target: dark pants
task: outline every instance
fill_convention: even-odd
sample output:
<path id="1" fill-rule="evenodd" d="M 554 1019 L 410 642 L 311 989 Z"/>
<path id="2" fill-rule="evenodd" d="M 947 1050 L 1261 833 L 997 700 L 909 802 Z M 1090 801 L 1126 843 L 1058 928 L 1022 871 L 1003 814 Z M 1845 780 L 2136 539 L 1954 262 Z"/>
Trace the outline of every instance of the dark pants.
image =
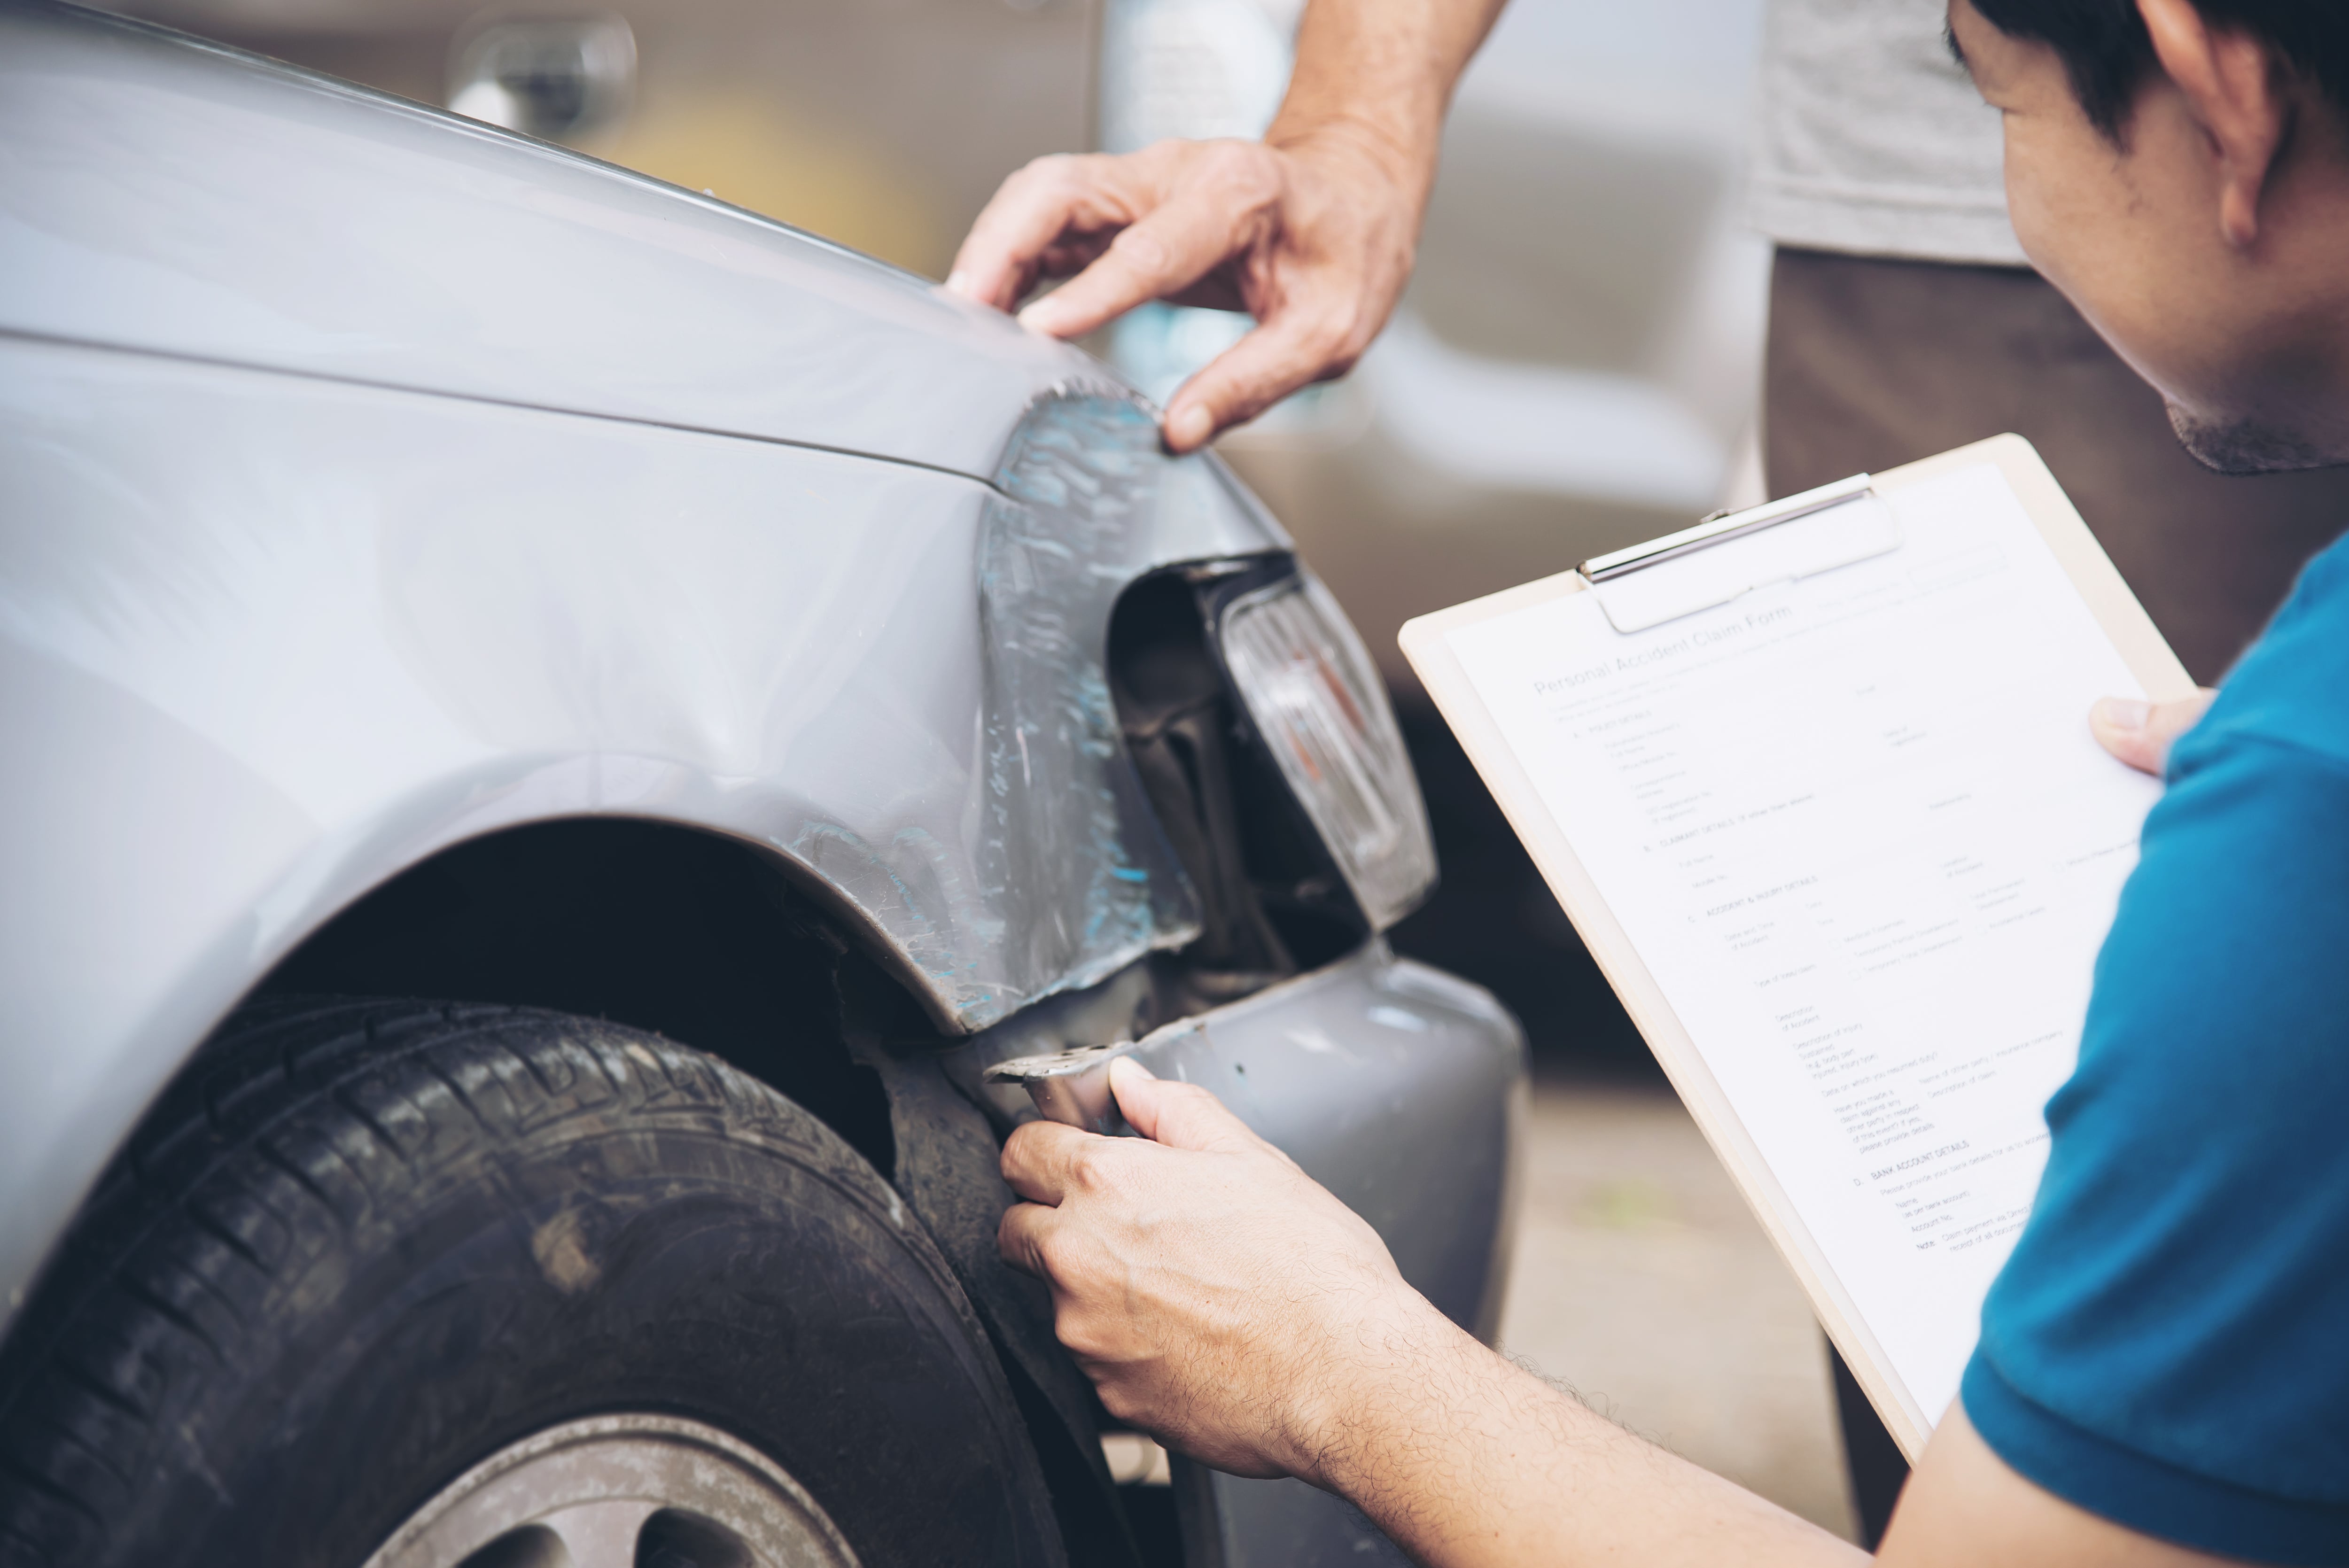
<path id="1" fill-rule="evenodd" d="M 1881 260 L 1782 248 L 1774 266 L 1764 388 L 1764 464 L 1771 495 L 1785 495 L 1862 471 L 1877 471 L 2002 432 L 2017 432 L 2033 444 L 2194 678 L 2212 685 L 2265 624 L 2305 561 L 2349 525 L 2349 468 L 2242 479 L 2212 475 L 2188 458 L 2172 436 L 2159 398 L 2105 344 L 2051 284 L 2024 270 Z M 1839 1358 L 1836 1387 L 1864 1543 L 1876 1545 L 1908 1469 Z"/>
<path id="2" fill-rule="evenodd" d="M 1764 388 L 1764 461 L 1773 496 L 1893 466 L 2005 431 L 2021 434 L 2034 445 L 2189 671 L 2204 685 L 2215 682 L 2280 604 L 2302 564 L 2349 525 L 2349 468 L 2237 479 L 2202 470 L 2175 442 L 2158 395 L 2136 377 L 2049 284 L 2026 270 L 1891 261 L 1781 249 L 1774 270 Z"/>

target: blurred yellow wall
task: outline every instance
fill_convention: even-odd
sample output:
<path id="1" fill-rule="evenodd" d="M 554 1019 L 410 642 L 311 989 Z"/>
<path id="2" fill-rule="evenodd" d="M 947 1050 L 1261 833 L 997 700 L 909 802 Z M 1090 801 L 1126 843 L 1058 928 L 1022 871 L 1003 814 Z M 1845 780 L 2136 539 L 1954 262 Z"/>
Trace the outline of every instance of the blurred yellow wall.
<path id="1" fill-rule="evenodd" d="M 943 276 L 957 238 L 940 222 L 944 201 L 916 170 L 883 149 L 859 139 L 850 129 L 792 115 L 771 91 L 729 84 L 648 86 L 618 134 L 585 148 L 597 156 L 688 188 L 709 191 L 719 198 L 928 275 Z"/>

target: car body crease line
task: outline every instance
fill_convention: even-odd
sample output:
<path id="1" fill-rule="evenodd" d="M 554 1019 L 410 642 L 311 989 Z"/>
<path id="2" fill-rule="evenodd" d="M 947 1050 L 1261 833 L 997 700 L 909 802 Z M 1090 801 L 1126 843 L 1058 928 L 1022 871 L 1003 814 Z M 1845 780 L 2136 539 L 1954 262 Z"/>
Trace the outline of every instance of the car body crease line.
<path id="1" fill-rule="evenodd" d="M 0 340 L 81 350 L 314 382 L 342 387 L 630 426 L 821 453 L 929 472 L 977 484 L 1009 502 L 1018 503 L 993 478 L 920 459 L 747 431 L 417 385 L 177 350 L 145 347 L 0 325 Z"/>

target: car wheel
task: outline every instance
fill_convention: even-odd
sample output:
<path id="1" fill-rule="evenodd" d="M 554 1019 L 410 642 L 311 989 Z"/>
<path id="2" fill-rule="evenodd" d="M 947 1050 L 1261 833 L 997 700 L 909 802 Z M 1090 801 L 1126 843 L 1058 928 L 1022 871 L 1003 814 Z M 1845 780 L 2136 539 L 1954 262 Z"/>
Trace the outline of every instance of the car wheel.
<path id="1" fill-rule="evenodd" d="M 236 1016 L 157 1110 L 92 1202 L 0 1356 L 0 1563 L 98 1568 L 223 1563 L 358 1568 L 774 1568 L 841 1564 L 1057 1563 L 1062 1557 L 1039 1471 L 994 1356 L 939 1253 L 879 1173 L 813 1117 L 723 1063 L 655 1036 L 559 1014 L 426 1004 L 306 1000 L 271 1003 Z"/>

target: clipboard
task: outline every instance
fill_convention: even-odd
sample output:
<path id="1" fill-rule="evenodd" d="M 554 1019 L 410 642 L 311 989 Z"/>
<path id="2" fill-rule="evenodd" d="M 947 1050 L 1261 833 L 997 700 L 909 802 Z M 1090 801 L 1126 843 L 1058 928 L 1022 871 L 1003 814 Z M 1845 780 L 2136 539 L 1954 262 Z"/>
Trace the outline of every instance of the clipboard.
<path id="1" fill-rule="evenodd" d="M 1796 582 L 1905 548 L 1890 499 L 1911 487 L 1987 465 L 2002 478 L 2126 668 L 2154 701 L 2187 696 L 2194 685 L 2032 446 L 2009 433 L 1874 476 L 1862 475 L 1585 562 L 1571 571 L 1411 621 L 1401 630 L 1401 646 L 1694 1119 L 1809 1296 L 1823 1325 L 1904 1453 L 1914 1461 L 1940 1412 L 1920 1406 L 1745 1121 L 1559 821 L 1454 646 L 1454 634 L 1575 595 L 1595 594 L 1618 633 L 1649 632 L 1705 609 L 1733 603 L 1765 583 Z"/>

